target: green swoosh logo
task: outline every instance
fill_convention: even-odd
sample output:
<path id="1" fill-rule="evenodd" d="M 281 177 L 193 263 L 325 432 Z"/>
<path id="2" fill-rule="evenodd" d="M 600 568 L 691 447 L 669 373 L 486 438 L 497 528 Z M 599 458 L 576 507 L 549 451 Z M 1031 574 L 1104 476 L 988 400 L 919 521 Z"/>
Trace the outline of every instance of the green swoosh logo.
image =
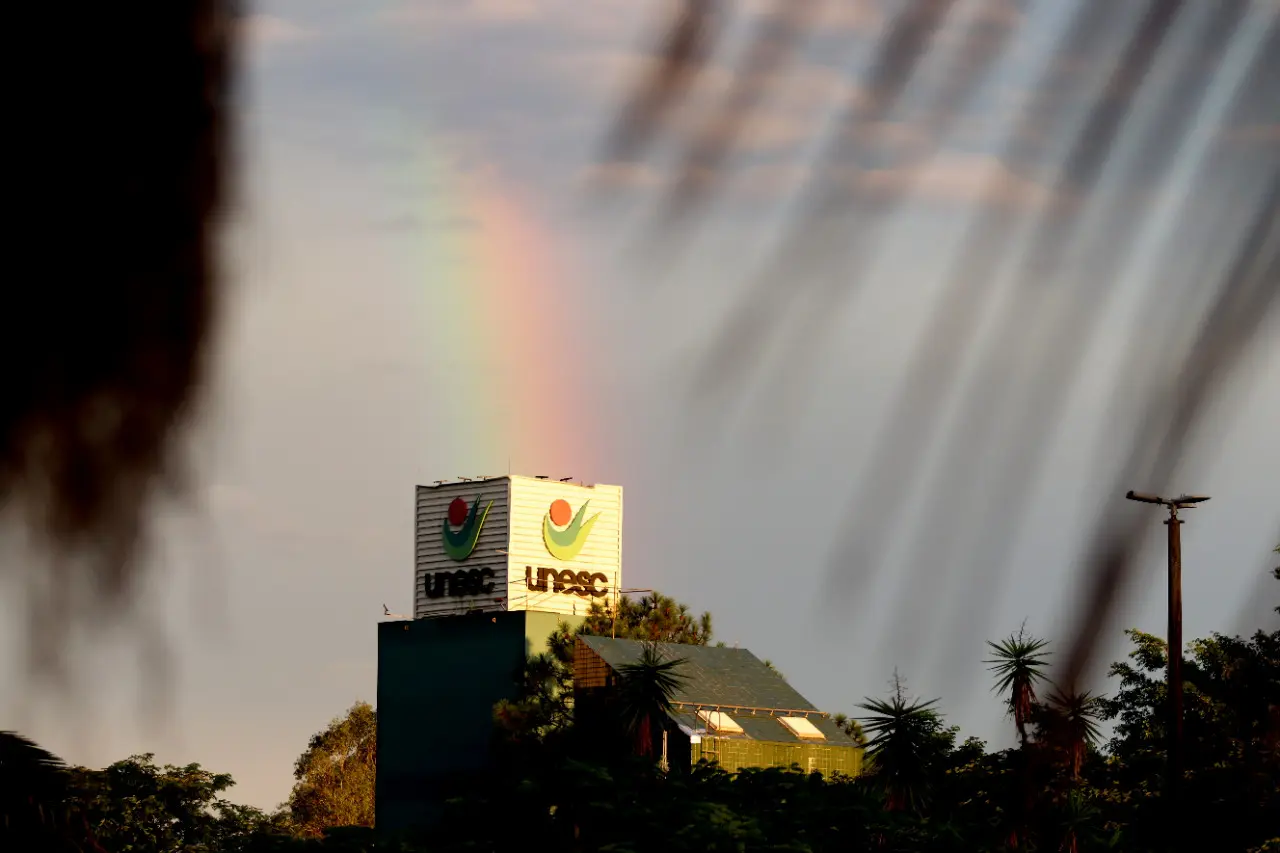
<path id="1" fill-rule="evenodd" d="M 479 511 L 480 498 L 478 496 L 473 503 L 466 519 L 457 532 L 451 531 L 447 515 L 443 521 L 442 530 L 444 551 L 454 561 L 462 561 L 468 558 L 476 547 L 481 530 L 493 503 L 491 499 L 482 512 Z"/>
<path id="2" fill-rule="evenodd" d="M 558 560 L 567 561 L 574 559 L 582 549 L 586 539 L 599 516 L 597 513 L 584 523 L 583 518 L 590 501 L 588 500 L 580 508 L 571 523 L 563 530 L 556 530 L 551 520 L 549 511 L 544 517 L 543 532 L 544 542 L 549 553 Z"/>

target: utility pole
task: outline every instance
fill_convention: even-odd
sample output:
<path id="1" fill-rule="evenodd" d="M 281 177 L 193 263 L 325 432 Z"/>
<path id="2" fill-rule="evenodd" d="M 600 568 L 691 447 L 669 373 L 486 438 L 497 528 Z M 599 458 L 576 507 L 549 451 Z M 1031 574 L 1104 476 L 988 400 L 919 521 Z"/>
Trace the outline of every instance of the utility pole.
<path id="1" fill-rule="evenodd" d="M 1169 724 L 1167 734 L 1167 780 L 1170 809 L 1178 809 L 1183 767 L 1182 589 L 1181 582 L 1180 509 L 1190 509 L 1210 497 L 1184 495 L 1171 499 L 1129 491 L 1126 496 L 1130 500 L 1167 506 L 1169 518 L 1163 522 L 1168 527 L 1167 544 L 1168 586 L 1168 624 L 1167 628 L 1168 664 L 1167 668 Z"/>
<path id="2" fill-rule="evenodd" d="M 1168 607 L 1168 678 L 1170 686 L 1171 741 L 1170 750 L 1171 777 L 1176 790 L 1180 786 L 1183 770 L 1183 729 L 1182 624 L 1180 521 L 1177 514 L 1178 508 L 1176 504 L 1169 506 L 1169 518 L 1163 522 L 1167 527 Z"/>

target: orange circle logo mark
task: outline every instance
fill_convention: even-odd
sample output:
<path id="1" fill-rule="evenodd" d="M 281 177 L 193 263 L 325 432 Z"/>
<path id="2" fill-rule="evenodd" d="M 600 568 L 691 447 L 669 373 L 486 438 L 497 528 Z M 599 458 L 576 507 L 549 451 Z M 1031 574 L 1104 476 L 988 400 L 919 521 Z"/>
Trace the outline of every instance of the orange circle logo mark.
<path id="1" fill-rule="evenodd" d="M 558 527 L 564 527 L 568 525 L 572 518 L 572 513 L 571 508 L 568 502 L 562 499 L 557 499 L 550 505 L 549 512 L 549 516 L 552 523 Z"/>

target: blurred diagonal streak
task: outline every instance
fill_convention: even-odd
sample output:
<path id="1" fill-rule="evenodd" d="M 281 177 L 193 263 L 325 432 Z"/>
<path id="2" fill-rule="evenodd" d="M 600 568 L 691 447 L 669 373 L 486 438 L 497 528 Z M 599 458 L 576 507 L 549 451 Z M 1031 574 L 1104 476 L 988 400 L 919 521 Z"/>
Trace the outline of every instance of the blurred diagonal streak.
<path id="1" fill-rule="evenodd" d="M 971 341 L 981 311 L 993 297 L 992 288 L 998 283 L 997 270 L 1007 256 L 1007 244 L 1018 221 L 1015 212 L 994 202 L 999 187 L 989 183 L 979 204 L 983 211 L 965 243 L 960 260 L 908 370 L 907 378 L 872 457 L 872 468 L 847 513 L 856 520 L 837 544 L 834 572 L 870 572 L 882 562 L 888 537 L 914 485 L 926 471 L 911 464 L 922 452 L 949 392 L 958 392 L 956 377 L 962 365 L 961 357 Z M 1054 61 L 1036 89 L 1034 98 L 1006 147 L 1006 157 L 1036 167 L 1046 155 L 1047 140 L 1059 131 L 1050 107 L 1053 89 L 1050 83 L 1059 65 Z M 1103 30 L 1115 24 L 1114 6 L 1095 2 L 1081 7 L 1067 36 L 1060 42 L 1056 57 L 1075 57 L 1096 41 Z M 1040 135 L 1030 134 L 1031 128 L 1046 118 L 1049 124 Z"/>
<path id="2" fill-rule="evenodd" d="M 1141 426 L 1134 434 L 1126 465 L 1113 486 L 1110 499 L 1090 543 L 1083 581 L 1086 592 L 1080 607 L 1079 625 L 1071 641 L 1063 681 L 1072 686 L 1085 676 L 1114 605 L 1115 595 L 1129 573 L 1145 520 L 1119 511 L 1126 482 L 1152 483 L 1151 489 L 1167 490 L 1185 452 L 1187 440 L 1204 415 L 1206 407 L 1275 308 L 1280 291 L 1280 169 L 1273 169 L 1268 181 L 1269 188 L 1253 219 L 1253 224 L 1218 289 L 1218 293 L 1198 337 L 1182 359 L 1176 380 L 1165 386 L 1148 402 Z"/>
<path id="3" fill-rule="evenodd" d="M 991 472 L 991 494 L 948 520 L 975 531 L 992 530 L 1003 524 L 1011 531 L 1021 530 L 1032 505 L 1031 492 L 1063 421 L 1071 390 L 1080 377 L 1080 369 L 1114 296 L 1107 284 L 1132 278 L 1131 259 L 1145 224 L 1126 229 L 1124 207 L 1101 211 L 1094 226 L 1098 236 L 1086 253 L 1094 269 L 1082 294 L 1070 296 L 1062 310 L 1050 315 L 1052 302 L 1037 306 L 1035 319 L 1023 324 L 1040 332 L 1027 364 L 1022 366 L 1019 397 L 990 406 L 985 414 L 999 422 L 1017 424 L 1008 441 L 998 446 L 990 442 L 982 469 Z M 1188 142 L 1191 121 L 1207 90 L 1207 74 L 1196 72 L 1195 55 L 1212 57 L 1210 63 L 1222 60 L 1221 48 L 1242 20 L 1246 3 L 1224 3 L 1211 10 L 1216 20 L 1200 30 L 1201 37 L 1193 43 L 1194 57 L 1185 57 L 1169 88 L 1170 92 L 1147 130 L 1139 135 L 1138 149 L 1153 180 L 1162 183 L 1175 156 Z M 991 598 L 976 591 L 1002 586 L 1007 575 L 1014 535 L 979 538 L 975 548 L 965 550 L 957 568 L 971 594 L 953 614 L 951 625 L 957 636 L 966 624 L 976 629 L 990 612 Z M 1031 282 L 1039 272 L 1053 282 L 1060 257 L 1037 264 L 1033 253 L 1019 281 Z M 1096 170 L 1075 182 L 1092 192 Z M 1185 293 L 1160 294 L 1170 302 L 1185 297 Z M 1158 292 L 1167 289 L 1164 281 L 1156 286 Z M 999 365 L 991 363 L 990 372 L 999 372 Z M 966 478 L 968 472 L 956 471 L 957 477 Z M 1036 282 L 1032 287 L 1038 289 L 1048 282 Z M 1011 315 L 1009 327 L 1020 322 Z M 960 619 L 961 611 L 969 614 L 967 621 Z"/>
<path id="4" fill-rule="evenodd" d="M 654 135 L 659 125 L 699 72 L 710 54 L 717 8 L 713 0 L 682 0 L 679 12 L 661 48 L 659 61 L 635 94 L 622 109 L 620 117 L 605 147 L 605 162 L 628 161 L 637 156 Z"/>
<path id="5" fill-rule="evenodd" d="M 773 275 L 761 277 L 763 286 L 778 279 L 784 263 L 791 271 L 788 277 L 794 282 L 818 275 L 822 285 L 818 297 L 789 306 L 795 315 L 790 334 L 784 338 L 775 370 L 763 380 L 771 407 L 789 409 L 800 406 L 807 386 L 788 380 L 795 375 L 812 375 L 824 340 L 829 340 L 832 326 L 840 320 L 844 306 L 864 290 L 856 284 L 863 282 L 878 259 L 884 231 L 909 198 L 922 165 L 935 161 L 952 129 L 1005 50 L 1014 28 L 977 19 L 968 26 L 957 56 L 944 73 L 939 88 L 930 99 L 923 116 L 924 138 L 916 155 L 906 164 L 911 170 L 896 193 L 853 185 L 843 192 L 843 203 L 848 209 L 846 225 L 838 228 L 822 219 L 838 214 L 833 206 L 808 216 L 800 224 L 801 233 L 835 231 L 836 236 L 817 251 L 824 270 L 795 269 L 806 254 L 797 243 Z M 852 125 L 838 140 L 842 144 L 816 171 L 839 170 L 842 164 L 860 162 L 867 154 L 856 125 Z M 752 365 L 741 359 L 735 366 L 743 372 Z M 842 197 L 838 191 L 831 196 L 838 202 Z"/>
<path id="6" fill-rule="evenodd" d="M 1053 177 L 1034 218 L 1002 204 L 997 180 L 982 187 L 956 261 L 942 286 L 847 511 L 848 526 L 835 544 L 830 570 L 844 588 L 880 572 L 893 542 L 912 542 L 905 585 L 919 607 L 920 573 L 945 559 L 952 586 L 967 591 L 954 613 L 985 629 L 982 613 L 1004 581 L 1016 539 L 1082 373 L 1127 292 L 1138 293 L 1138 313 L 1106 415 L 1109 435 L 1131 435 L 1117 460 L 1096 460 L 1112 490 L 1075 571 L 1082 596 L 1066 655 L 1065 682 L 1085 677 L 1118 593 L 1131 572 L 1145 525 L 1121 504 L 1131 484 L 1163 491 L 1189 457 L 1198 428 L 1273 315 L 1280 283 L 1280 146 L 1264 142 L 1242 152 L 1223 147 L 1234 130 L 1275 125 L 1280 97 L 1280 5 L 1239 0 L 1209 5 L 1150 0 L 1141 6 L 1081 0 L 1062 13 L 1056 4 L 1023 5 L 994 32 L 979 21 L 963 28 L 953 56 L 935 66 L 925 62 L 955 9 L 992 10 L 986 0 L 899 0 L 889 26 L 874 47 L 862 94 L 842 105 L 774 251 L 746 283 L 707 350 L 690 390 L 720 402 L 756 377 L 766 339 L 782 343 L 777 372 L 763 380 L 766 399 L 789 408 L 805 392 L 810 360 L 835 337 L 842 306 L 866 287 L 881 238 L 905 202 L 915 171 L 893 192 L 867 190 L 870 131 L 903 108 L 906 88 L 919 89 L 927 135 L 911 166 L 934 160 L 1016 36 L 1061 31 L 1024 108 L 1010 116 L 998 162 L 1007 170 Z M 761 78 L 781 68 L 812 19 L 813 3 L 778 1 L 759 31 L 733 90 L 689 142 L 669 192 L 658 200 L 657 233 L 669 243 L 686 240 L 714 194 L 726 185 L 720 170 L 760 99 Z M 642 141 L 654 136 L 628 108 L 614 137 Z M 928 531 L 904 519 L 909 499 L 923 494 Z M 680 33 L 705 5 L 689 3 L 670 31 Z M 941 463 L 934 471 L 919 461 L 943 437 Z M 1172 266 L 1172 249 L 1195 246 L 1195 262 Z M 943 413 L 958 407 L 958 427 L 942 435 Z M 918 635 L 919 621 L 898 619 L 906 631 Z M 684 67 L 688 59 L 672 54 L 666 63 Z"/>
<path id="7" fill-rule="evenodd" d="M 704 192 L 711 189 L 730 143 L 742 130 L 744 120 L 758 106 L 766 91 L 769 80 L 779 70 L 820 4 L 819 0 L 783 0 L 759 30 L 731 91 L 720 110 L 711 115 L 686 151 L 674 192 L 669 197 L 666 212 L 658 217 L 659 227 L 669 231 L 679 227 L 696 208 Z"/>
<path id="8" fill-rule="evenodd" d="M 745 380 L 745 369 L 751 365 L 751 354 L 795 293 L 795 288 L 810 285 L 805 278 L 791 275 L 802 256 L 819 256 L 836 251 L 841 242 L 848 239 L 849 231 L 832 228 L 832 219 L 848 205 L 849 192 L 818 175 L 810 183 L 801 206 L 807 212 L 799 216 L 748 289 L 748 293 L 718 339 L 717 345 L 697 374 L 694 387 L 698 396 L 709 394 L 712 389 Z M 896 17 L 885 40 L 878 45 L 866 93 L 852 92 L 841 121 L 827 142 L 827 153 L 818 157 L 818 163 L 829 165 L 849 158 L 857 138 L 856 129 L 883 120 L 892 111 L 925 50 L 929 38 L 954 5 L 954 0 L 909 0 L 901 13 Z M 787 275 L 791 286 L 785 289 L 777 286 L 778 279 Z"/>
<path id="9" fill-rule="evenodd" d="M 1083 350 L 1115 289 L 1106 287 L 1118 259 L 1134 246 L 1130 235 L 1112 212 L 1100 211 L 1102 241 L 1112 244 L 1096 254 L 1099 274 L 1065 299 L 1057 298 L 1064 286 L 1057 275 L 1079 229 L 1089 223 L 1094 191 L 1103 166 L 1159 48 L 1182 9 L 1183 3 L 1152 0 L 1070 151 L 1054 192 L 1055 197 L 1071 196 L 1080 200 L 1055 216 L 1039 220 L 1014 278 L 1014 296 L 1004 305 L 977 375 L 977 389 L 968 393 L 960 425 L 947 436 L 942 465 L 923 514 L 938 520 L 932 539 L 917 539 L 906 570 L 918 574 L 928 562 L 927 550 L 961 554 L 950 568 L 963 579 L 969 606 L 953 609 L 948 629 L 982 628 L 992 596 L 981 593 L 1000 584 L 1014 536 L 988 537 L 981 534 L 1002 524 L 1012 531 L 1020 530 L 1028 507 L 1026 492 L 1035 485 L 1043 450 L 1053 437 Z M 1176 137 L 1148 139 L 1160 172 L 1176 150 Z M 1197 101 L 1194 94 L 1174 93 L 1173 105 L 1179 118 L 1188 119 Z M 986 480 L 973 501 L 947 508 L 959 490 L 973 487 L 974 474 Z M 983 543 L 976 551 L 955 548 L 954 541 L 966 531 Z M 1035 400 L 1011 405 L 1009 399 L 1021 387 Z M 1107 239 L 1118 232 L 1126 234 L 1123 243 Z M 1156 131 L 1175 122 L 1154 122 Z"/>

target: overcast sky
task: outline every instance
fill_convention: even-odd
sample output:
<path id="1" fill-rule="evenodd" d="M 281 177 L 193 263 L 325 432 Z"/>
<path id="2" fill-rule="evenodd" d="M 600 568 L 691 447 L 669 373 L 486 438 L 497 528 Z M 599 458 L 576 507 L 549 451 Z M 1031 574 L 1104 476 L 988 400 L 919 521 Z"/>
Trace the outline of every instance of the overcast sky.
<path id="1" fill-rule="evenodd" d="M 139 718 L 137 638 L 125 635 L 83 652 L 85 688 L 75 711 L 7 692 L 0 700 L 0 725 L 19 728 L 69 760 L 96 766 L 139 752 L 234 774 L 233 798 L 269 808 L 287 797 L 293 762 L 311 734 L 357 699 L 375 699 L 377 622 L 383 605 L 411 613 L 414 484 L 504 470 L 621 484 L 625 489 L 624 584 L 661 590 L 715 616 L 715 636 L 771 659 L 805 696 L 830 712 L 851 712 L 863 696 L 883 694 L 894 667 L 959 725 L 1000 747 L 1012 739 L 981 664 L 981 642 L 960 649 L 935 629 L 949 624 L 951 595 L 921 595 L 904 629 L 932 639 L 891 652 L 880 639 L 903 632 L 892 575 L 859 588 L 836 615 L 823 607 L 830 543 L 921 319 L 917 310 L 947 265 L 963 209 L 994 174 L 1003 205 L 1041 204 L 1048 189 L 985 154 L 982 120 L 959 128 L 960 143 L 919 174 L 909 220 L 886 240 L 875 268 L 895 286 L 876 290 L 846 318 L 784 407 L 770 393 L 691 406 L 685 378 L 752 268 L 833 102 L 858 84 L 842 68 L 882 23 L 877 4 L 834 5 L 824 32 L 747 133 L 740 181 L 681 264 L 668 266 L 624 252 L 641 195 L 662 180 L 651 164 L 595 170 L 619 195 L 607 211 L 585 203 L 581 191 L 614 99 L 640 67 L 653 19 L 633 0 L 279 0 L 257 3 L 246 36 L 239 212 L 226 250 L 234 291 L 222 327 L 218 381 L 202 431 L 198 511 L 176 509 L 161 519 L 147 608 L 169 627 L 176 673 L 167 725 Z M 1186 488 L 1215 496 L 1184 528 L 1186 635 L 1232 629 L 1276 540 L 1280 498 L 1280 348 L 1270 342 L 1253 353 Z M 1109 362 L 1092 362 L 1017 540 L 1010 573 L 978 627 L 992 639 L 1027 626 L 1050 637 L 1062 625 L 1077 540 L 1108 478 L 1078 463 L 1107 437 L 1096 430 Z M 1126 624 L 1163 634 L 1162 550 L 1151 547 L 1142 581 L 1122 607 Z M 1017 77 L 993 85 L 988 114 L 1020 96 Z M 1053 17 L 1030 31 L 1012 63 L 1036 56 Z M 559 391 L 548 412 L 530 411 L 526 384 Z M 911 125 L 882 127 L 889 145 L 913 144 Z M 12 660 L 3 660 L 0 684 L 18 683 Z M 1102 338 L 1122 342 L 1123 326 L 1103 324 Z M 729 71 L 713 68 L 708 87 L 725 86 Z M 506 302 L 542 308 L 512 316 Z M 965 681 L 982 689 L 946 693 Z M 1152 516 L 1153 545 L 1164 530 Z"/>

